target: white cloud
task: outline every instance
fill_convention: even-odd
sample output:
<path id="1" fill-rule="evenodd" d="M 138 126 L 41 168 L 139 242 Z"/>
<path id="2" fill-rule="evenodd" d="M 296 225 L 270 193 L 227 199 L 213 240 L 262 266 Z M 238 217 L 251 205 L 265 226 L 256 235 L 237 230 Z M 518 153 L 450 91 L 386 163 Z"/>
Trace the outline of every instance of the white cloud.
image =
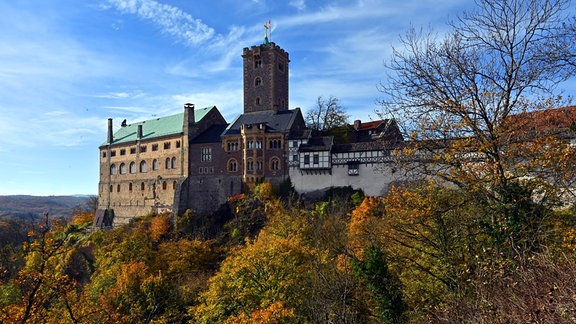
<path id="1" fill-rule="evenodd" d="M 216 87 L 212 90 L 185 93 L 172 96 L 172 101 L 180 107 L 182 104 L 187 102 L 194 103 L 196 107 L 204 107 L 217 106 L 219 110 L 226 120 L 230 123 L 238 114 L 242 113 L 243 101 L 243 90 L 241 85 L 228 87 L 224 86 Z"/>
<path id="2" fill-rule="evenodd" d="M 135 99 L 140 98 L 146 95 L 144 91 L 138 90 L 134 90 L 136 91 L 126 92 L 110 92 L 98 95 L 94 96 L 98 98 L 109 99 Z"/>
<path id="3" fill-rule="evenodd" d="M 306 9 L 306 5 L 305 0 L 291 0 L 289 3 L 289 5 L 294 7 L 298 10 L 301 11 Z"/>
<path id="4" fill-rule="evenodd" d="M 120 12 L 136 15 L 142 19 L 150 21 L 159 27 L 161 31 L 178 39 L 188 46 L 194 46 L 216 37 L 214 29 L 203 23 L 201 19 L 196 19 L 190 15 L 176 7 L 164 4 L 151 0 L 109 0 L 108 3 Z"/>

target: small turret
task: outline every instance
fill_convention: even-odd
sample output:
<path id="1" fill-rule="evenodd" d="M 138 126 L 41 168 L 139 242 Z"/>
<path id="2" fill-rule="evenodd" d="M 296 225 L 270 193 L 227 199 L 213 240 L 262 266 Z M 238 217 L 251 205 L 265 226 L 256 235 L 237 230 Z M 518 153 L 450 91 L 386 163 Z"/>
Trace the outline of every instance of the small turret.
<path id="1" fill-rule="evenodd" d="M 188 134 L 189 132 L 190 127 L 194 125 L 195 123 L 195 105 L 191 103 L 188 103 L 184 104 L 184 121 L 183 130 L 185 134 Z"/>
<path id="2" fill-rule="evenodd" d="M 112 118 L 109 118 L 108 121 L 108 129 L 107 138 L 107 142 L 109 145 L 112 144 L 113 140 L 113 122 Z"/>

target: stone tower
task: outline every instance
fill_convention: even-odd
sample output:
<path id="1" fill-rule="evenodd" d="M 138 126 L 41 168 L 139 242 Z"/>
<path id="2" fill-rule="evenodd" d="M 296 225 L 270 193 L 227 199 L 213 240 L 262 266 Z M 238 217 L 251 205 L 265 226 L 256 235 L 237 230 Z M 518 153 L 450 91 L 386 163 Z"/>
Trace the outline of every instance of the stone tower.
<path id="1" fill-rule="evenodd" d="M 264 111 L 278 111 L 287 110 L 289 106 L 288 102 L 289 92 L 289 57 L 288 53 L 271 41 L 270 43 L 244 48 L 243 52 L 244 84 L 244 113 Z"/>

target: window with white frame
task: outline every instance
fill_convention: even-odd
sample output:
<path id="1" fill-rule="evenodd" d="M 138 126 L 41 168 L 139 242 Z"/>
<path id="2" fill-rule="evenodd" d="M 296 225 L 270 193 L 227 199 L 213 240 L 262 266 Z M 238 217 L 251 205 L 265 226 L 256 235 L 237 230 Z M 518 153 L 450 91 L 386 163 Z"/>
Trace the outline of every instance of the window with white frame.
<path id="1" fill-rule="evenodd" d="M 201 148 L 201 161 L 206 162 L 211 161 L 212 159 L 212 151 L 210 147 L 205 147 Z"/>

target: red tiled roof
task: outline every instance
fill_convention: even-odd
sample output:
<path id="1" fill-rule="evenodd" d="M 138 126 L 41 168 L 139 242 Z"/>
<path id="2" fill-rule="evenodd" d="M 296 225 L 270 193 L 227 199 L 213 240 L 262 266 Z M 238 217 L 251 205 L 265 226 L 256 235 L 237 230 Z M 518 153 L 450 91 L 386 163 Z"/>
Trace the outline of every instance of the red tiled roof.
<path id="1" fill-rule="evenodd" d="M 532 131 L 541 132 L 553 132 L 553 133 L 565 130 L 576 125 L 576 106 L 569 106 L 560 108 L 543 110 L 531 112 L 527 112 L 512 116 L 511 120 L 515 127 Z"/>
<path id="2" fill-rule="evenodd" d="M 376 120 L 378 121 L 363 122 L 361 123 L 359 128 L 358 131 L 366 130 L 375 129 L 385 121 L 386 120 Z"/>

